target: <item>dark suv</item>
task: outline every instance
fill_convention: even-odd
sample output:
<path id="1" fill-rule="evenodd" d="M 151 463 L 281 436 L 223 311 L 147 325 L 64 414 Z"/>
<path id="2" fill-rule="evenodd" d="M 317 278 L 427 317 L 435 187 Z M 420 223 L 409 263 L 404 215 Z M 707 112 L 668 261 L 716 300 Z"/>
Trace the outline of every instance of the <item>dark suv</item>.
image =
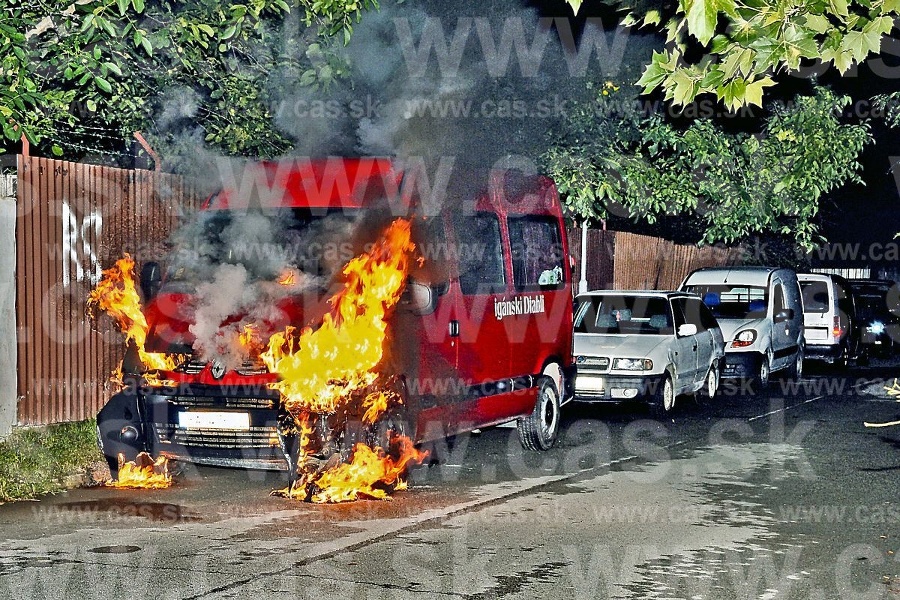
<path id="1" fill-rule="evenodd" d="M 896 352 L 900 345 L 900 286 L 889 280 L 865 279 L 852 279 L 850 283 L 857 300 L 857 310 L 862 322 L 862 342 L 869 355 L 886 356 Z"/>

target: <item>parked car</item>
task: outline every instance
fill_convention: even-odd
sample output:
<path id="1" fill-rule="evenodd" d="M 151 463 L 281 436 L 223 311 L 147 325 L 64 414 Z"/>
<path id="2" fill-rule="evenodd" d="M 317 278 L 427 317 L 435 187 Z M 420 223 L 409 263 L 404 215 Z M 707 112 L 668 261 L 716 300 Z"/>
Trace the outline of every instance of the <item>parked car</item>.
<path id="1" fill-rule="evenodd" d="M 720 368 L 724 355 L 724 338 L 715 318 L 698 296 L 681 292 L 663 291 L 595 291 L 581 294 L 577 298 L 574 344 L 576 368 L 575 399 L 584 402 L 619 402 L 639 398 L 647 399 L 662 412 L 672 411 L 677 395 L 702 391 L 709 397 L 715 396 L 720 381 Z"/>
<path id="2" fill-rule="evenodd" d="M 682 283 L 681 289 L 701 296 L 720 324 L 726 341 L 723 377 L 754 379 L 761 389 L 767 387 L 772 373 L 782 371 L 797 379 L 802 373 L 805 352 L 803 330 L 803 312 L 800 289 L 796 273 L 791 269 L 768 267 L 714 267 L 695 270 Z"/>
<path id="3" fill-rule="evenodd" d="M 856 298 L 848 281 L 839 275 L 804 273 L 798 275 L 802 293 L 806 358 L 831 363 L 849 364 L 853 360 L 864 359 L 863 354 L 861 321 L 857 314 Z"/>
<path id="4" fill-rule="evenodd" d="M 867 279 L 853 279 L 849 281 L 856 297 L 858 314 L 860 322 L 862 347 L 867 355 L 886 356 L 897 351 L 900 346 L 900 286 L 889 280 Z"/>

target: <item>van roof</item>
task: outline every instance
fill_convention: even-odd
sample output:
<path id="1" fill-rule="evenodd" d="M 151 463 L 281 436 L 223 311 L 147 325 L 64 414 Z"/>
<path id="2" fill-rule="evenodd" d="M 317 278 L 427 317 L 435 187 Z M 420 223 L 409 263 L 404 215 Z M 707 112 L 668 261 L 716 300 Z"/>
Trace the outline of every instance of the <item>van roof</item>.
<path id="1" fill-rule="evenodd" d="M 754 266 L 737 266 L 733 267 L 705 267 L 692 272 L 685 280 L 684 285 L 695 285 L 729 283 L 741 283 L 758 286 L 767 286 L 772 275 L 778 271 L 789 271 L 791 270 L 776 267 Z"/>
<path id="2" fill-rule="evenodd" d="M 205 209 L 280 208 L 340 208 L 358 209 L 377 199 L 386 199 L 390 207 L 400 214 L 407 212 L 411 204 L 420 204 L 428 214 L 437 214 L 437 208 L 451 206 L 472 210 L 486 210 L 506 214 L 538 214 L 562 216 L 555 185 L 548 177 L 527 174 L 515 169 L 490 169 L 455 166 L 449 169 L 431 171 L 422 164 L 408 163 L 396 159 L 372 157 L 356 158 L 328 157 L 324 158 L 297 158 L 248 164 L 224 189 L 210 197 L 204 205 Z"/>

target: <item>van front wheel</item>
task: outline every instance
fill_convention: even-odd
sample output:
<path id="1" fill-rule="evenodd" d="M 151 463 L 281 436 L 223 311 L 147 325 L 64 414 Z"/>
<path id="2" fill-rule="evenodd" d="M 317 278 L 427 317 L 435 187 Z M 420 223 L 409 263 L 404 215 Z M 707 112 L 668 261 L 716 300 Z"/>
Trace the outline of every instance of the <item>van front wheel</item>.
<path id="1" fill-rule="evenodd" d="M 518 420 L 517 425 L 520 441 L 523 447 L 530 450 L 548 450 L 556 443 L 560 422 L 560 405 L 559 394 L 553 381 L 549 377 L 543 376 L 539 379 L 537 397 L 533 412 L 529 415 Z"/>

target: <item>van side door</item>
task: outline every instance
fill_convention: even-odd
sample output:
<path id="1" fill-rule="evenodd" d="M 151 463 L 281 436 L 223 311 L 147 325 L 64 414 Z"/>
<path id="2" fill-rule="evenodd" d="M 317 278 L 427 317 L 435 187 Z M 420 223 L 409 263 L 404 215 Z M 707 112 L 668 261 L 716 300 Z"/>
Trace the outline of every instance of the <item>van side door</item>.
<path id="1" fill-rule="evenodd" d="M 449 332 L 457 346 L 457 372 L 462 383 L 467 386 L 465 400 L 472 401 L 504 391 L 509 382 L 508 373 L 511 347 L 507 340 L 503 321 L 505 313 L 503 300 L 507 292 L 507 275 L 501 224 L 497 214 L 490 212 L 476 212 L 454 216 L 452 220 L 456 247 L 457 275 L 451 282 L 451 287 L 456 286 L 455 304 Z M 458 417 L 464 422 L 477 420 L 477 415 L 462 415 Z"/>
<path id="2" fill-rule="evenodd" d="M 510 376 L 517 377 L 539 374 L 545 360 L 556 348 L 562 327 L 572 328 L 568 318 L 572 313 L 570 306 L 570 293 L 566 286 L 563 247 L 559 220 L 549 216 L 509 216 L 508 221 L 514 292 L 509 299 L 520 310 L 502 319 L 510 347 Z"/>
<path id="3" fill-rule="evenodd" d="M 771 297 L 772 341 L 773 359 L 772 370 L 777 370 L 788 364 L 791 364 L 795 350 L 795 341 L 796 337 L 791 326 L 796 318 L 796 314 L 788 318 L 790 308 L 786 300 L 784 286 L 781 279 L 773 279 Z"/>

